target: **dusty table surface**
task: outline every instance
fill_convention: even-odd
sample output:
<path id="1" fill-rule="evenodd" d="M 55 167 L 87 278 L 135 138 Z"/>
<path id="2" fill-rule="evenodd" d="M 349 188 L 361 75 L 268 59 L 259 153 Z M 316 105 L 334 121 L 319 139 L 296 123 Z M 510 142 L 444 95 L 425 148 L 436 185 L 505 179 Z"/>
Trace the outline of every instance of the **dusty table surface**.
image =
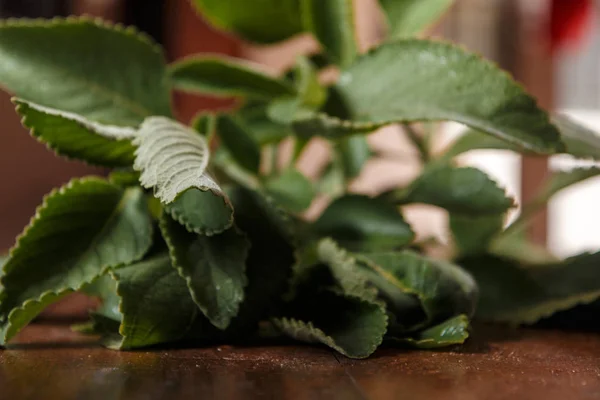
<path id="1" fill-rule="evenodd" d="M 350 360 L 321 347 L 301 346 L 246 347 L 226 346 L 195 349 L 181 349 L 123 352 L 105 350 L 87 338 L 72 333 L 66 324 L 46 323 L 32 325 L 23 332 L 12 349 L 0 351 L 0 399 L 18 400 L 23 399 L 65 400 L 74 399 L 265 399 L 461 399 L 531 399 L 556 400 L 600 399 L 600 335 L 536 330 L 507 331 L 496 327 L 479 329 L 468 345 L 442 352 L 412 351 L 388 348 L 379 351 L 369 360 Z"/>

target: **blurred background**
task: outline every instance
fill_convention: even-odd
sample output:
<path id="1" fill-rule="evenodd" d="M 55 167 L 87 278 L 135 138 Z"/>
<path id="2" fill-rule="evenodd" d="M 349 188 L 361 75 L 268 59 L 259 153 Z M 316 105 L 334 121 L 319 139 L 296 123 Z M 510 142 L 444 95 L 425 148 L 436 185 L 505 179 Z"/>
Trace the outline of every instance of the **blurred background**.
<path id="1" fill-rule="evenodd" d="M 563 111 L 584 124 L 600 132 L 600 4 L 593 0 L 459 0 L 430 35 L 455 41 L 495 61 L 508 70 L 546 107 Z M 297 37 L 275 46 L 261 47 L 242 42 L 210 27 L 195 14 L 186 0 L 0 0 L 0 17 L 43 17 L 87 14 L 138 27 L 164 46 L 168 59 L 172 60 L 196 53 L 221 53 L 260 62 L 275 75 L 293 63 L 296 55 L 316 50 L 316 45 L 309 37 Z M 0 95 L 0 120 L 2 124 L 2 138 L 0 142 L 0 177 L 3 194 L 0 199 L 0 252 L 7 250 L 27 223 L 44 194 L 75 176 L 105 173 L 79 163 L 58 159 L 43 146 L 35 142 L 21 126 L 7 93 Z M 540 215 L 530 234 L 538 243 L 546 243 L 560 257 L 600 247 L 600 178 L 586 181 L 562 193 L 553 200 L 545 214 Z M 516 198 L 531 198 L 546 176 L 549 167 L 568 169 L 578 164 L 566 157 L 526 158 L 500 151 L 481 150 L 465 154 L 460 163 L 478 166 L 488 172 Z M 374 134 L 369 139 L 372 147 L 388 153 L 393 157 L 372 162 L 352 185 L 353 192 L 373 193 L 393 185 L 406 184 L 419 173 L 418 157 L 392 126 Z M 366 49 L 381 40 L 384 23 L 374 0 L 355 0 L 361 47 Z M 432 208 L 418 206 L 407 209 L 407 217 L 416 227 L 421 236 L 437 236 L 444 241 L 447 219 L 443 212 Z M 221 109 L 233 106 L 232 100 L 202 98 L 176 94 L 175 104 L 178 117 L 186 123 L 199 109 Z M 317 140 L 301 159 L 301 169 L 309 175 L 318 171 L 327 160 L 327 147 Z M 440 150 L 459 135 L 464 128 L 456 124 L 445 124 L 435 139 Z"/>

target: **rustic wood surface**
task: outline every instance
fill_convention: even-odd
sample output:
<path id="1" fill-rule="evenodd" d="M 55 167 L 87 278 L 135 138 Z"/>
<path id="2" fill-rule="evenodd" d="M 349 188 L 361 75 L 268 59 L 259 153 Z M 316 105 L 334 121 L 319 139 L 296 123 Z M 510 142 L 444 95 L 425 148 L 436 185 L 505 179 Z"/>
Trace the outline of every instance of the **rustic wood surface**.
<path id="1" fill-rule="evenodd" d="M 91 340 L 70 332 L 67 323 L 54 321 L 35 324 L 24 330 L 11 349 L 0 351 L 0 399 L 14 400 L 25 399 L 63 400 L 76 399 L 319 399 L 442 399 L 446 400 L 495 399 L 516 399 L 571 400 L 600 398 L 600 335 L 536 330 L 509 331 L 493 327 L 480 327 L 475 337 L 465 346 L 442 352 L 412 351 L 389 348 L 381 350 L 368 360 L 349 360 L 319 346 L 219 347 L 121 352 L 105 350 Z"/>

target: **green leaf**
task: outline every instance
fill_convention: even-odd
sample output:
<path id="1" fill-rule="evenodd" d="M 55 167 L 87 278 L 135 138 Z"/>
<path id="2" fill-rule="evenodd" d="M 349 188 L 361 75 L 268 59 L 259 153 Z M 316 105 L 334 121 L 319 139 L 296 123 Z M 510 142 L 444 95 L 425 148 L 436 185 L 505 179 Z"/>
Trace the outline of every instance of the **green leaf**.
<path id="1" fill-rule="evenodd" d="M 209 160 L 209 149 L 204 138 L 185 126 L 164 117 L 150 117 L 144 121 L 134 142 L 137 147 L 134 169 L 141 172 L 140 182 L 144 188 L 154 188 L 155 196 L 167 205 L 167 211 L 176 219 L 186 226 L 192 232 L 211 234 L 222 232 L 232 226 L 232 206 L 220 187 L 206 171 Z"/>
<path id="2" fill-rule="evenodd" d="M 315 295 L 307 296 L 302 299 L 302 308 L 291 312 L 293 318 L 287 317 L 277 318 L 272 321 L 283 333 L 297 340 L 312 343 L 321 343 L 350 358 L 365 358 L 372 354 L 382 342 L 387 326 L 387 319 L 384 309 L 379 305 L 360 298 L 331 291 L 323 291 Z"/>
<path id="3" fill-rule="evenodd" d="M 448 165 L 441 165 L 426 170 L 406 189 L 400 191 L 399 202 L 403 204 L 412 203 L 421 203 L 433 205 L 446 209 L 450 212 L 470 216 L 485 216 L 502 214 L 515 205 L 514 201 L 505 195 L 505 191 L 481 170 L 470 167 L 455 167 Z"/>
<path id="4" fill-rule="evenodd" d="M 19 99 L 12 99 L 16 106 L 16 110 L 22 117 L 22 123 L 38 141 L 46 145 L 59 155 L 74 159 L 79 159 L 95 165 L 114 167 L 127 167 L 133 164 L 135 150 L 130 140 L 137 132 L 132 128 L 104 125 L 91 121 L 72 113 L 63 112 Z"/>
<path id="5" fill-rule="evenodd" d="M 340 156 L 346 179 L 352 179 L 360 175 L 363 168 L 372 155 L 369 145 L 365 136 L 363 135 L 357 135 L 342 139 L 337 144 L 336 149 Z"/>
<path id="6" fill-rule="evenodd" d="M 264 104 L 242 107 L 233 117 L 248 129 L 248 132 L 255 141 L 261 145 L 277 143 L 289 136 L 292 136 L 294 133 L 290 126 L 274 121 L 268 116 L 267 111 L 268 106 Z"/>
<path id="7" fill-rule="evenodd" d="M 440 157 L 440 160 L 444 161 L 448 161 L 466 152 L 474 150 L 508 150 L 520 153 L 526 153 L 519 146 L 477 130 L 469 129 L 451 144 L 443 153 Z"/>
<path id="8" fill-rule="evenodd" d="M 415 36 L 421 33 L 438 20 L 450 7 L 455 0 L 379 0 L 380 3 L 386 15 L 390 31 L 389 34 L 392 38 L 398 38 Z"/>
<path id="9" fill-rule="evenodd" d="M 190 233 L 175 221 L 164 215 L 160 223 L 161 230 L 169 248 L 172 263 L 179 273 L 186 281 L 193 299 L 196 304 L 213 325 L 220 329 L 226 329 L 237 314 L 240 305 L 244 297 L 244 288 L 247 284 L 247 279 L 245 274 L 246 262 L 250 245 L 244 235 L 237 232 L 235 227 L 218 235 L 206 236 Z"/>
<path id="10" fill-rule="evenodd" d="M 340 196 L 344 193 L 346 188 L 345 173 L 342 162 L 337 154 L 332 154 L 332 160 L 327 164 L 316 185 L 316 189 L 318 193 L 323 194 L 331 198 L 335 198 Z"/>
<path id="11" fill-rule="evenodd" d="M 0 84 L 6 89 L 19 97 L 46 107 L 77 114 L 90 121 L 121 126 L 137 126 L 149 115 L 170 115 L 170 98 L 164 59 L 161 50 L 146 36 L 138 33 L 131 28 L 124 28 L 86 18 L 56 19 L 51 20 L 8 20 L 0 23 L 0 57 L 3 61 L 0 67 Z"/>
<path id="12" fill-rule="evenodd" d="M 429 258 L 410 251 L 401 252 L 367 253 L 356 255 L 356 259 L 364 275 L 379 291 L 380 295 L 388 305 L 388 309 L 395 317 L 390 328 L 392 333 L 405 332 L 429 326 L 460 314 L 473 315 L 478 293 L 478 288 L 473 278 L 466 272 L 459 267 L 446 261 Z"/>
<path id="13" fill-rule="evenodd" d="M 252 244 L 248 255 L 246 272 L 248 279 L 248 285 L 245 294 L 245 300 L 242 304 L 237 317 L 233 319 L 227 333 L 236 336 L 245 335 L 257 326 L 258 322 L 269 316 L 273 315 L 282 306 L 282 297 L 288 290 L 293 266 L 296 262 L 295 251 L 295 240 L 292 235 L 290 218 L 270 199 L 264 197 L 257 192 L 240 187 L 234 187 L 228 193 L 234 206 L 236 225 L 245 233 Z"/>
<path id="14" fill-rule="evenodd" d="M 585 127 L 577 123 L 572 119 L 564 115 L 557 114 L 552 117 L 553 123 L 557 126 L 561 133 L 566 147 L 566 153 L 581 159 L 587 159 L 600 160 L 600 134 Z"/>
<path id="15" fill-rule="evenodd" d="M 1 281 L 3 289 L 0 296 L 1 343 L 5 343 L 47 306 L 70 292 L 78 290 L 104 273 L 107 269 L 139 260 L 147 251 L 152 241 L 152 226 L 143 192 L 138 188 L 124 189 L 98 178 L 90 178 L 73 181 L 48 195 L 29 225 L 17 240 L 17 244 L 11 250 L 9 259 L 4 266 Z"/>
<path id="16" fill-rule="evenodd" d="M 109 274 L 105 274 L 88 285 L 85 285 L 82 290 L 87 295 L 99 298 L 102 304 L 96 309 L 92 315 L 100 315 L 118 322 L 121 322 L 123 316 L 119 309 L 121 299 L 117 293 L 117 285 L 116 283 Z"/>
<path id="17" fill-rule="evenodd" d="M 261 155 L 259 146 L 245 127 L 231 117 L 223 115 L 218 117 L 216 129 L 217 133 L 225 147 L 231 155 L 234 160 L 241 166 L 254 174 L 258 173 L 260 166 L 260 161 Z"/>
<path id="18" fill-rule="evenodd" d="M 188 92 L 221 96 L 239 96 L 269 100 L 277 97 L 295 94 L 294 88 L 286 82 L 271 76 L 252 65 L 239 59 L 210 56 L 196 56 L 179 61 L 171 65 L 169 71 L 172 83 L 175 88 Z"/>
<path id="19" fill-rule="evenodd" d="M 137 186 L 139 185 L 139 173 L 135 171 L 128 169 L 117 169 L 109 173 L 108 178 L 109 182 L 113 183 L 113 184 L 124 187 Z"/>
<path id="20" fill-rule="evenodd" d="M 396 249 L 411 243 L 416 235 L 395 207 L 381 200 L 359 195 L 347 195 L 334 201 L 323 213 L 313 226 L 313 231 L 320 236 L 330 236 L 344 247 L 352 250 L 373 251 Z"/>
<path id="21" fill-rule="evenodd" d="M 380 126 L 398 122 L 441 121 L 447 120 L 460 122 L 516 144 L 525 149 L 542 153 L 555 153 L 564 150 L 558 130 L 550 123 L 548 115 L 537 106 L 535 100 L 506 74 L 488 61 L 449 44 L 418 40 L 404 40 L 382 45 L 362 57 L 342 73 L 335 89 L 352 117 L 350 121 L 304 109 L 298 110 L 295 116 L 294 128 L 300 136 L 314 136 L 337 137 L 358 133 L 369 132 Z"/>
<path id="22" fill-rule="evenodd" d="M 327 1 L 317 0 L 301 0 L 302 14 L 305 28 L 314 34 L 324 48 L 329 59 L 338 65 L 345 67 L 352 64 L 358 53 L 356 38 L 354 15 L 354 5 L 352 0 L 331 0 Z"/>
<path id="23" fill-rule="evenodd" d="M 265 191 L 278 203 L 286 209 L 292 212 L 298 213 L 306 210 L 312 203 L 315 193 L 312 183 L 301 173 L 295 169 L 289 168 L 274 176 L 266 178 L 264 182 Z"/>
<path id="24" fill-rule="evenodd" d="M 475 257 L 459 261 L 460 265 L 467 269 L 475 278 L 480 289 L 480 296 L 476 317 L 483 320 L 521 324 L 531 324 L 558 311 L 569 309 L 578 304 L 586 304 L 600 298 L 600 270 L 598 266 L 600 259 L 600 253 L 578 255 L 561 262 L 533 266 L 528 268 L 515 260 L 493 256 Z"/>
<path id="25" fill-rule="evenodd" d="M 191 326 L 196 316 L 198 309 L 191 298 L 185 281 L 172 266 L 168 255 L 162 254 L 135 264 L 114 270 L 111 274 L 117 282 L 117 291 L 121 299 L 120 310 L 124 316 L 119 331 L 121 339 L 109 343 L 108 347 L 120 349 L 131 349 L 173 342 L 183 337 Z"/>
<path id="26" fill-rule="evenodd" d="M 452 318 L 440 324 L 424 330 L 411 337 L 401 338 L 392 337 L 393 342 L 409 345 L 408 346 L 420 349 L 435 349 L 455 345 L 462 344 L 469 338 L 469 318 L 464 314 Z"/>
<path id="27" fill-rule="evenodd" d="M 215 133 L 216 129 L 216 125 L 217 119 L 215 114 L 208 112 L 201 111 L 195 115 L 191 123 L 191 127 L 197 132 L 206 138 L 207 143 L 211 144 L 210 143 Z"/>
<path id="28" fill-rule="evenodd" d="M 494 238 L 498 236 L 504 227 L 505 214 L 500 214 L 485 216 L 474 217 L 465 215 L 454 214 L 450 214 L 450 228 L 459 254 L 463 256 L 471 255 L 484 252 L 488 250 Z"/>
<path id="29" fill-rule="evenodd" d="M 283 40 L 302 31 L 302 25 L 299 0 L 255 0 L 250 7 L 247 0 L 193 0 L 193 3 L 204 18 L 217 27 L 234 33 L 245 39 L 261 43 L 271 43 Z"/>

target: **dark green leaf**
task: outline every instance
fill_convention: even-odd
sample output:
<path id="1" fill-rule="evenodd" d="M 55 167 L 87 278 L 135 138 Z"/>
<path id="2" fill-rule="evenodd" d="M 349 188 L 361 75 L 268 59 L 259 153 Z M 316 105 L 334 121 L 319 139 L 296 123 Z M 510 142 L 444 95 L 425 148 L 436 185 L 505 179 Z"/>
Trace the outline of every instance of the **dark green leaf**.
<path id="1" fill-rule="evenodd" d="M 119 309 L 120 301 L 121 300 L 117 292 L 117 285 L 116 283 L 109 274 L 105 274 L 83 288 L 82 291 L 89 296 L 97 297 L 101 301 L 101 305 L 96 309 L 92 315 L 99 315 L 113 320 L 119 323 L 122 319 L 122 314 Z"/>
<path id="2" fill-rule="evenodd" d="M 218 117 L 216 129 L 217 133 L 225 147 L 231 155 L 234 160 L 241 166 L 251 172 L 257 174 L 259 170 L 261 154 L 258 144 L 251 136 L 248 129 L 230 117 L 224 115 Z"/>
<path id="3" fill-rule="evenodd" d="M 347 195 L 334 201 L 323 213 L 313 226 L 313 231 L 320 236 L 330 236 L 343 246 L 351 250 L 374 251 L 396 249 L 411 243 L 414 238 L 414 233 L 395 207 L 383 201 L 360 195 Z"/>
<path id="4" fill-rule="evenodd" d="M 210 143 L 216 131 L 216 125 L 217 119 L 215 114 L 208 112 L 204 112 L 202 111 L 194 116 L 191 126 L 194 130 L 205 137 L 207 142 Z"/>
<path id="5" fill-rule="evenodd" d="M 12 100 L 16 105 L 16 111 L 23 117 L 22 124 L 31 131 L 32 136 L 58 154 L 69 158 L 82 160 L 92 164 L 111 167 L 127 167 L 133 164 L 135 150 L 130 140 L 135 134 L 135 130 L 130 128 L 104 125 L 90 121 L 71 113 L 67 113 L 41 106 L 19 99 Z"/>
<path id="6" fill-rule="evenodd" d="M 294 134 L 293 130 L 288 125 L 279 123 L 269 118 L 267 114 L 267 105 L 262 105 L 248 106 L 241 109 L 234 115 L 234 118 L 247 128 L 249 133 L 255 141 L 261 145 L 277 143 L 285 138 Z"/>
<path id="7" fill-rule="evenodd" d="M 135 171 L 127 169 L 118 169 L 112 171 L 108 176 L 108 180 L 112 183 L 116 185 L 124 187 L 137 186 L 139 185 L 139 173 Z"/>
<path id="8" fill-rule="evenodd" d="M 216 195 L 210 191 L 204 191 L 194 188 L 187 190 L 182 194 L 172 203 L 165 206 L 165 210 L 176 220 L 185 227 L 190 232 L 206 235 L 214 235 L 222 232 L 230 228 L 233 223 L 233 208 L 227 197 L 223 197 Z"/>
<path id="9" fill-rule="evenodd" d="M 153 115 L 170 115 L 170 99 L 164 60 L 161 50 L 145 36 L 135 32 L 132 28 L 126 29 L 95 20 L 69 18 L 46 21 L 38 20 L 10 20 L 0 23 L 0 57 L 3 61 L 0 67 L 0 84 L 17 96 L 47 107 L 77 114 L 91 121 L 122 126 L 137 126 L 147 117 Z"/>
<path id="10" fill-rule="evenodd" d="M 524 151 L 517 145 L 474 129 L 469 129 L 451 144 L 440 157 L 442 161 L 449 161 L 455 157 L 472 150 L 508 150 L 523 153 Z"/>
<path id="11" fill-rule="evenodd" d="M 247 62 L 243 62 L 239 59 L 209 56 L 193 57 L 179 61 L 172 65 L 169 70 L 173 86 L 177 89 L 189 92 L 222 96 L 228 96 L 232 95 L 253 98 L 259 98 L 269 100 L 277 97 L 294 94 L 294 88 L 286 82 L 270 76 L 256 67 L 252 66 Z"/>
<path id="12" fill-rule="evenodd" d="M 334 154 L 331 161 L 325 168 L 321 176 L 316 184 L 316 189 L 318 193 L 326 195 L 331 198 L 335 198 L 340 196 L 345 192 L 346 186 L 344 169 L 339 156 Z"/>
<path id="13" fill-rule="evenodd" d="M 392 333 L 409 331 L 430 326 L 460 314 L 472 315 L 475 310 L 475 304 L 477 300 L 478 290 L 476 283 L 469 274 L 457 266 L 442 260 L 435 260 L 410 251 L 403 252 L 369 253 L 357 255 L 356 259 L 365 277 L 376 287 L 388 306 L 388 310 L 396 317 L 390 328 Z"/>
<path id="14" fill-rule="evenodd" d="M 465 315 L 459 315 L 448 320 L 440 324 L 424 330 L 411 337 L 401 338 L 391 338 L 396 342 L 420 349 L 435 349 L 464 343 L 469 336 L 469 318 Z"/>
<path id="15" fill-rule="evenodd" d="M 470 258 L 459 261 L 460 265 L 467 269 L 475 278 L 480 289 L 480 298 L 477 308 L 477 318 L 490 321 L 506 322 L 514 324 L 528 324 L 533 323 L 558 311 L 571 308 L 578 304 L 586 304 L 600 298 L 600 253 L 584 254 L 560 262 L 526 268 L 514 260 L 492 256 L 486 256 Z"/>
<path id="16" fill-rule="evenodd" d="M 345 67 L 351 64 L 356 57 L 358 52 L 357 48 L 354 15 L 353 9 L 354 5 L 352 0 L 331 0 L 327 1 L 317 0 L 301 0 L 302 11 L 305 28 L 314 34 L 324 48 L 329 59 L 338 65 Z"/>
<path id="17" fill-rule="evenodd" d="M 553 123 L 557 126 L 561 133 L 566 147 L 566 153 L 581 159 L 587 159 L 600 160 L 600 134 L 585 127 L 577 123 L 570 118 L 564 115 L 557 114 L 552 117 Z"/>
<path id="18" fill-rule="evenodd" d="M 226 329 L 237 314 L 240 305 L 244 297 L 244 288 L 248 282 L 245 274 L 246 264 L 250 244 L 243 235 L 237 232 L 235 228 L 230 229 L 218 235 L 207 236 L 190 233 L 175 221 L 164 215 L 160 223 L 161 230 L 169 248 L 172 264 L 186 281 L 193 300 L 212 324 L 221 329 Z"/>
<path id="19" fill-rule="evenodd" d="M 283 40 L 302 31 L 302 25 L 299 0 L 254 0 L 251 7 L 246 0 L 193 0 L 192 2 L 209 22 L 222 29 L 231 31 L 245 39 L 262 43 L 271 43 Z"/>
<path id="20" fill-rule="evenodd" d="M 489 247 L 495 237 L 499 235 L 504 226 L 505 214 L 500 214 L 485 216 L 474 217 L 456 214 L 450 214 L 450 228 L 459 254 L 465 256 L 485 252 Z"/>
<path id="21" fill-rule="evenodd" d="M 336 149 L 340 155 L 340 158 L 343 166 L 346 179 L 351 179 L 359 176 L 363 168 L 372 155 L 369 145 L 365 136 L 363 135 L 357 135 L 347 138 L 341 139 L 337 145 Z"/>
<path id="22" fill-rule="evenodd" d="M 321 135 L 327 137 L 334 137 L 371 131 L 380 126 L 396 122 L 408 122 L 449 120 L 463 123 L 516 144 L 524 149 L 545 153 L 555 153 L 564 150 L 558 130 L 550 123 L 548 115 L 537 106 L 535 100 L 507 75 L 488 61 L 449 44 L 418 40 L 404 40 L 385 44 L 363 56 L 342 74 L 335 87 L 353 120 L 343 120 L 301 108 L 296 112 L 294 127 L 298 134 L 305 136 Z"/>
<path id="23" fill-rule="evenodd" d="M 323 291 L 315 295 L 307 296 L 301 300 L 302 307 L 290 312 L 295 317 L 285 317 L 273 319 L 274 325 L 287 335 L 297 340 L 312 343 L 321 343 L 351 358 L 365 358 L 372 354 L 381 343 L 387 327 L 387 317 L 383 308 L 379 305 L 361 298 L 330 291 Z"/>
<path id="24" fill-rule="evenodd" d="M 409 203 L 421 203 L 433 205 L 446 209 L 450 212 L 470 216 L 485 216 L 502 214 L 515 205 L 513 200 L 505 195 L 505 191 L 499 187 L 496 183 L 481 170 L 470 167 L 455 167 L 448 165 L 443 165 L 424 170 L 423 174 L 410 184 L 408 189 L 402 189 L 399 201 L 404 204 Z"/>
<path id="25" fill-rule="evenodd" d="M 266 178 L 264 182 L 264 187 L 267 193 L 278 203 L 287 210 L 297 213 L 306 210 L 312 203 L 315 193 L 312 183 L 301 173 L 295 169 L 290 168 L 283 171 L 278 175 Z"/>
<path id="26" fill-rule="evenodd" d="M 142 262 L 114 270 L 112 274 L 117 283 L 117 292 L 121 298 L 120 309 L 123 315 L 123 319 L 119 331 L 121 338 L 108 344 L 109 347 L 121 349 L 131 349 L 172 342 L 176 341 L 184 336 L 192 324 L 196 316 L 198 309 L 191 298 L 185 281 L 172 266 L 168 254 L 155 256 Z"/>
<path id="27" fill-rule="evenodd" d="M 3 289 L 0 295 L 0 315 L 2 335 L 0 342 L 5 343 L 47 306 L 70 292 L 78 290 L 106 272 L 109 268 L 137 261 L 146 253 L 152 242 L 152 226 L 143 192 L 138 188 L 124 189 L 96 177 L 73 181 L 47 196 L 30 224 L 19 238 L 10 253 L 10 257 L 4 266 L 1 281 Z"/>
<path id="28" fill-rule="evenodd" d="M 409 37 L 417 35 L 421 33 L 439 19 L 449 8 L 455 0 L 378 0 L 385 12 L 388 22 L 390 30 L 389 34 L 393 38 Z"/>

